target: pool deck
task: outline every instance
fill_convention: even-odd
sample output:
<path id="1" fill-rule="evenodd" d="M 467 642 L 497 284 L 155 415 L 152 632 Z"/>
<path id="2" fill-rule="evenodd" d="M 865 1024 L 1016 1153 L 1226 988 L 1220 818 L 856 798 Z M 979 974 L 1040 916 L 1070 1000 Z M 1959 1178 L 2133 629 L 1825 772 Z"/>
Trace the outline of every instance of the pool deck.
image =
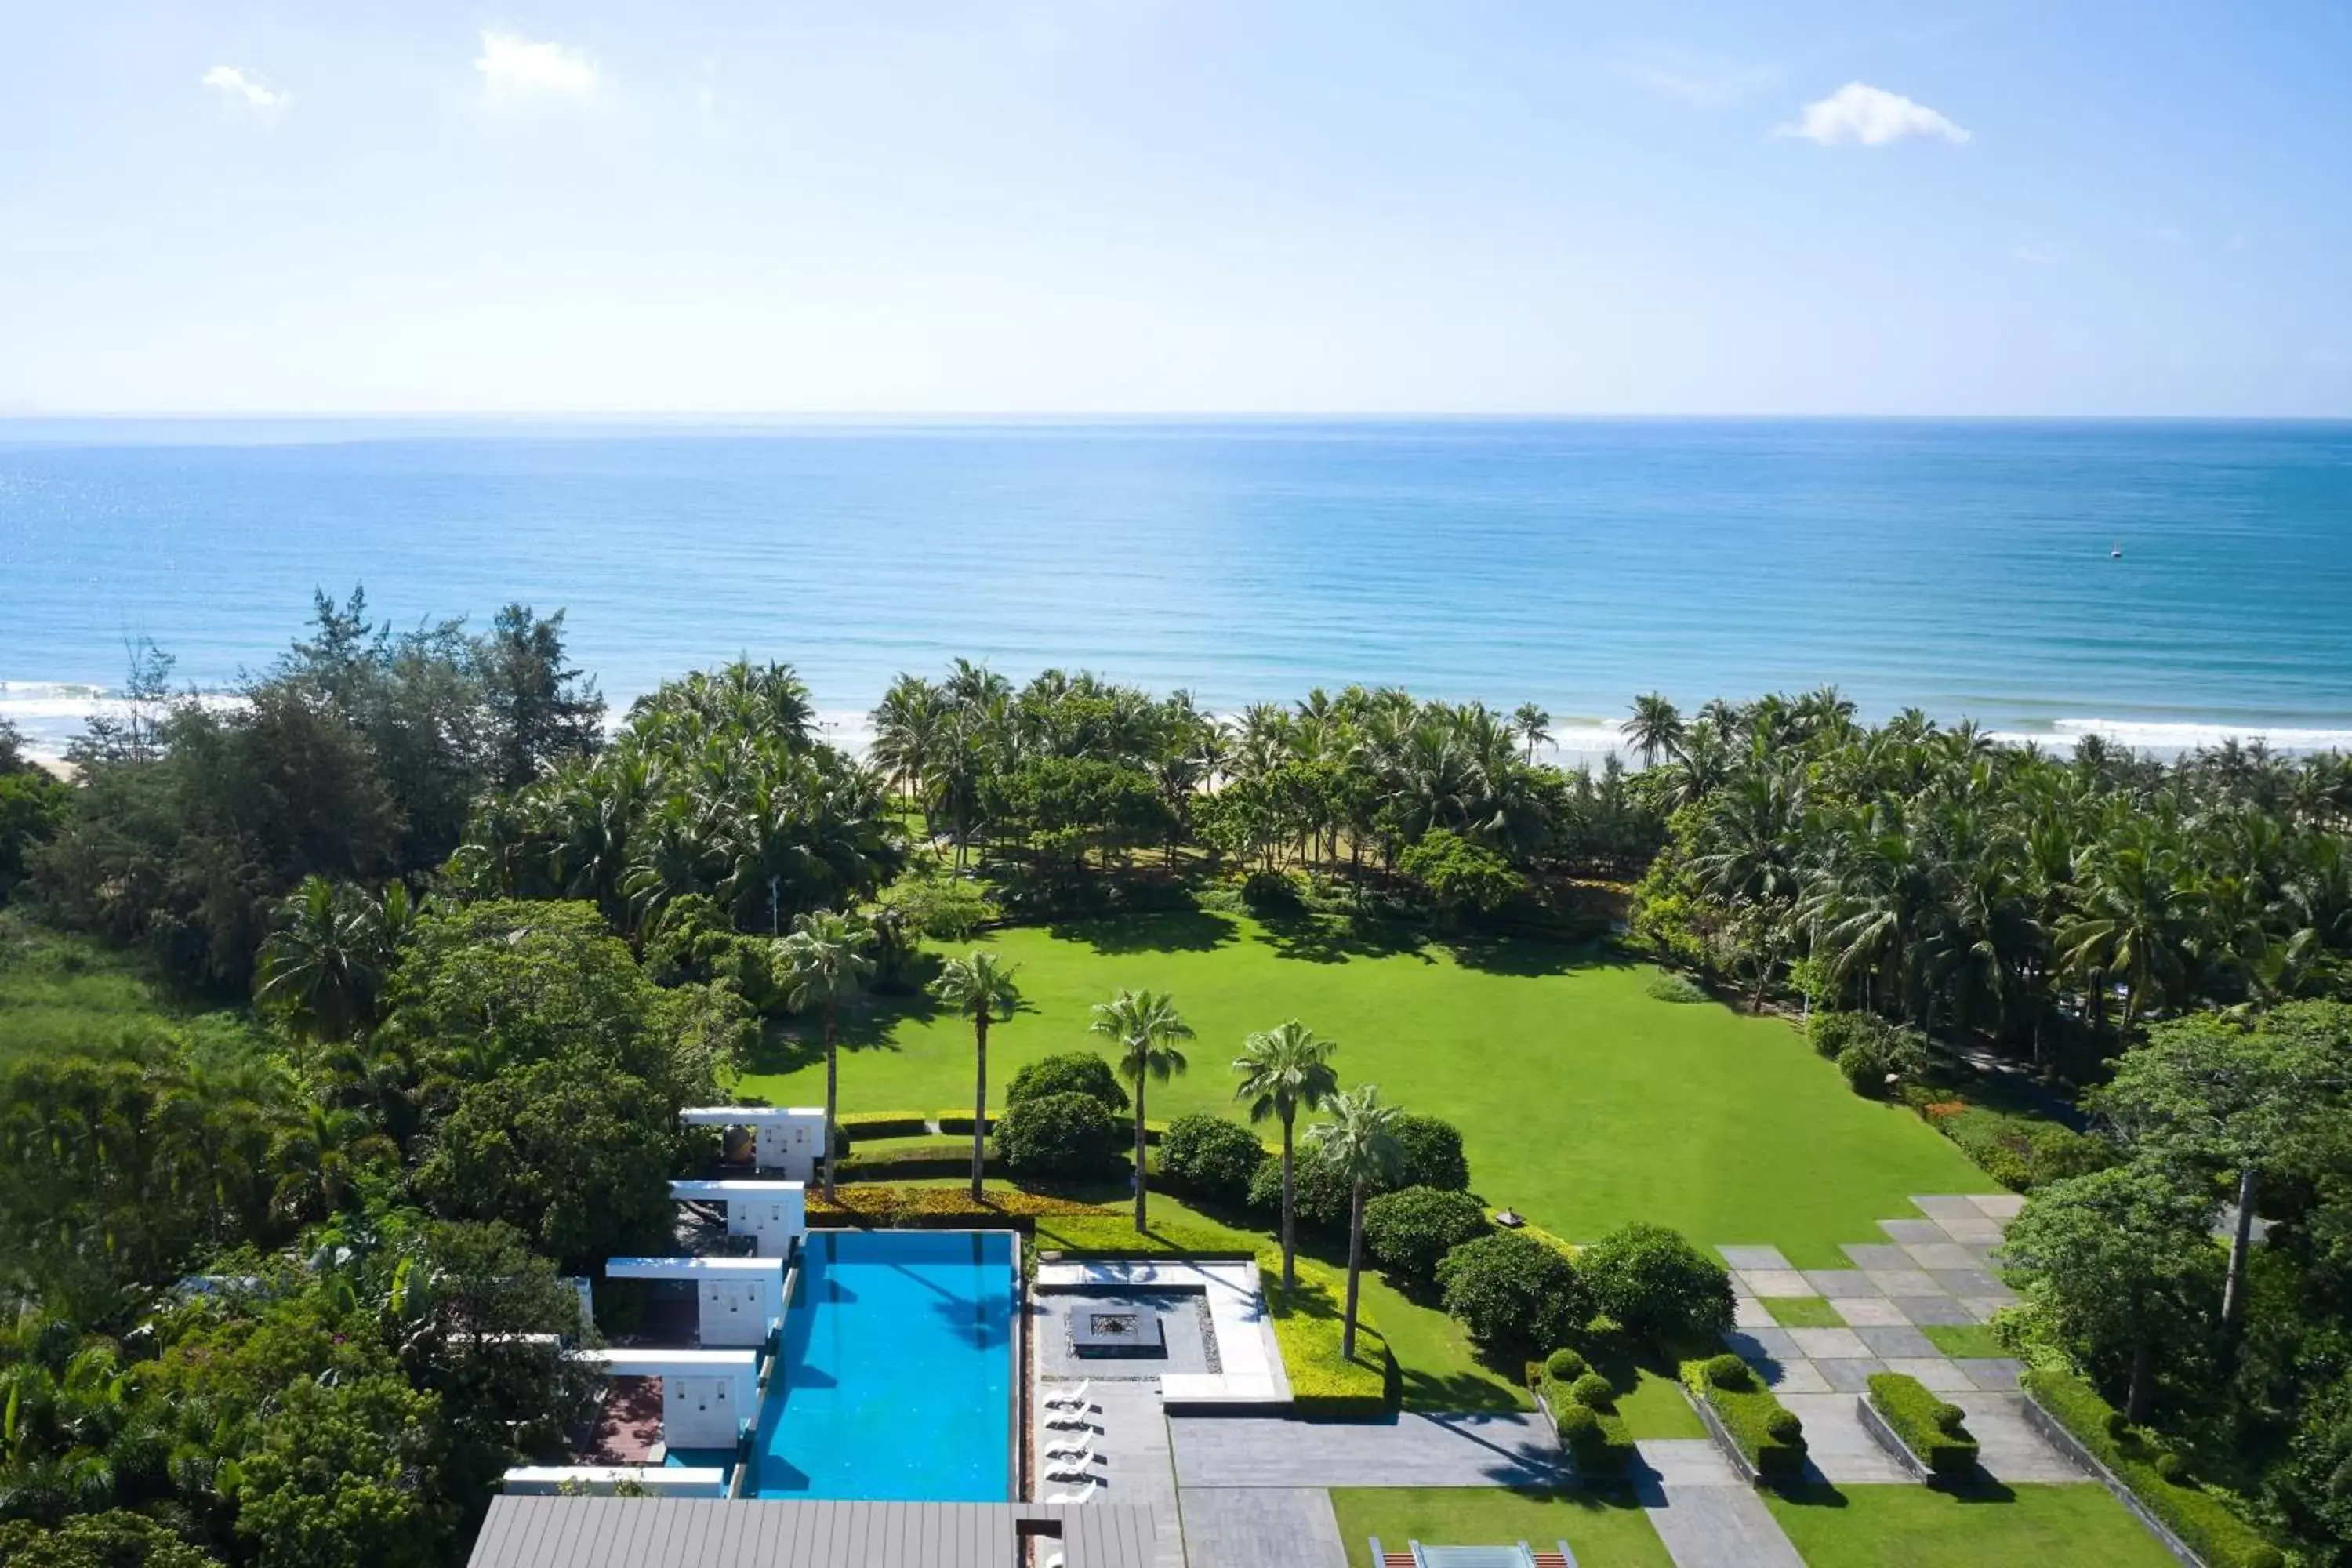
<path id="1" fill-rule="evenodd" d="M 1171 1408 L 1196 1405 L 1288 1405 L 1292 1394 L 1265 1303 L 1257 1266 L 1253 1260 L 1228 1261 L 1093 1261 L 1043 1263 L 1037 1267 L 1034 1288 L 1036 1292 L 1083 1292 L 1092 1288 L 1114 1289 L 1151 1289 L 1203 1292 L 1208 1304 L 1223 1369 L 1218 1373 L 1170 1373 L 1157 1376 L 1161 1399 Z M 1121 1363 L 1112 1376 L 1148 1375 L 1149 1362 Z"/>

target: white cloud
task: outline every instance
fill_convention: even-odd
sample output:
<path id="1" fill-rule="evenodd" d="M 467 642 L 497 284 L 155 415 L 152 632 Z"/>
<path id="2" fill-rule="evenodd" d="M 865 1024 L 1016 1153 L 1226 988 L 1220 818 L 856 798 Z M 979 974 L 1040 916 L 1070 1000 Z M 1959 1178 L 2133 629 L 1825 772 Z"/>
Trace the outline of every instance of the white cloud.
<path id="1" fill-rule="evenodd" d="M 200 79 L 201 85 L 218 93 L 228 112 L 267 126 L 274 126 L 290 104 L 291 94 L 271 87 L 258 74 L 226 65 L 211 68 Z"/>
<path id="2" fill-rule="evenodd" d="M 2072 247 L 2063 241 L 2042 242 L 2021 242 L 2011 247 L 2010 254 L 2012 259 L 2032 265 L 2052 265 L 2065 259 Z"/>
<path id="3" fill-rule="evenodd" d="M 595 65 L 581 51 L 557 43 L 528 40 L 519 35 L 486 30 L 481 35 L 482 54 L 473 62 L 491 97 L 517 98 L 548 94 L 585 95 L 593 91 L 599 79 Z"/>
<path id="4" fill-rule="evenodd" d="M 1780 73 L 1770 68 L 1722 58 L 1691 55 L 1676 51 L 1649 51 L 1619 61 L 1614 68 L 1616 74 L 1655 93 L 1699 107 L 1715 108 L 1734 104 L 1777 84 Z"/>
<path id="5" fill-rule="evenodd" d="M 1853 144 L 1878 146 L 1913 138 L 1937 138 L 1956 145 L 1969 142 L 1971 133 L 1935 110 L 1900 95 L 1854 81 L 1826 98 L 1803 107 L 1799 123 L 1779 127 L 1777 134 L 1811 140 L 1823 145 Z"/>

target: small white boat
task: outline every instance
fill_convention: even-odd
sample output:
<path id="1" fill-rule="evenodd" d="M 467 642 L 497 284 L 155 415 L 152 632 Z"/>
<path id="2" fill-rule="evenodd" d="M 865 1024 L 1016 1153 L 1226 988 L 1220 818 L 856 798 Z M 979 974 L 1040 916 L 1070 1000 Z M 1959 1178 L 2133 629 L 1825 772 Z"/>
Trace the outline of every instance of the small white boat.
<path id="1" fill-rule="evenodd" d="M 2111 547 L 2110 559 L 2122 559 L 2124 552 L 2118 542 Z"/>

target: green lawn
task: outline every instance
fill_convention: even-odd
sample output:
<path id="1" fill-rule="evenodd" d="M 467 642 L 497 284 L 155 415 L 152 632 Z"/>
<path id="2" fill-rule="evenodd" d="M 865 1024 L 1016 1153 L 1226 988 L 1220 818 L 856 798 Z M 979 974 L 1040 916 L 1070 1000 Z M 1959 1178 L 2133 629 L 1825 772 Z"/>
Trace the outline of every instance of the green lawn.
<path id="1" fill-rule="evenodd" d="M 1921 1331 L 1943 1355 L 1958 1358 L 1988 1358 L 2005 1357 L 2014 1353 L 2004 1346 L 1990 1326 L 1981 1324 L 1928 1325 Z"/>
<path id="2" fill-rule="evenodd" d="M 1874 1568 L 1900 1563 L 1906 1568 L 1975 1568 L 1996 1563 L 2043 1563 L 2072 1568 L 2173 1568 L 2173 1559 L 2103 1488 L 2087 1484 L 1993 1488 L 1982 1493 L 1956 1495 L 1915 1485 L 1820 1489 L 1788 1494 L 1761 1494 L 1810 1568 Z"/>
<path id="3" fill-rule="evenodd" d="M 1459 1324 L 1433 1304 L 1407 1298 L 1377 1273 L 1366 1271 L 1362 1293 L 1399 1366 L 1402 1405 L 1408 1409 L 1444 1412 L 1531 1410 L 1535 1401 L 1519 1376 L 1503 1368 L 1489 1366 L 1478 1356 Z"/>
<path id="4" fill-rule="evenodd" d="M 1247 920 L 1200 913 L 1001 931 L 994 944 L 1018 964 L 1027 1011 L 991 1033 L 992 1077 L 1001 1086 L 1021 1064 L 1046 1053 L 1099 1045 L 1086 1030 L 1089 1005 L 1125 986 L 1169 989 L 1197 1032 L 1189 1075 L 1151 1089 L 1150 1115 L 1232 1110 L 1230 1061 L 1247 1033 L 1297 1016 L 1341 1045 L 1336 1062 L 1345 1082 L 1377 1081 L 1388 1100 L 1453 1120 L 1465 1131 L 1476 1190 L 1571 1239 L 1589 1239 L 1627 1219 L 1664 1222 L 1702 1243 L 1775 1243 L 1801 1267 L 1844 1267 L 1839 1243 L 1876 1238 L 1875 1220 L 1907 1214 L 1909 1194 L 1997 1190 L 1966 1157 L 1906 1110 L 1862 1100 L 1781 1021 L 1749 1017 L 1721 1005 L 1663 1004 L 1643 994 L 1654 971 L 1605 954 L 1528 942 L 1492 942 L 1463 955 L 1436 945 L 1381 945 L 1337 922 L 1306 920 L 1272 930 Z M 970 1032 L 921 1000 L 880 998 L 844 1019 L 844 1109 L 940 1109 L 969 1099 Z M 822 1102 L 822 1057 L 798 1036 L 773 1039 L 740 1087 L 782 1104 Z"/>
<path id="5" fill-rule="evenodd" d="M 1377 1536 L 1385 1550 L 1402 1551 L 1410 1542 L 1446 1545 L 1509 1544 L 1524 1540 L 1541 1549 L 1566 1540 L 1582 1568 L 1672 1568 L 1672 1560 L 1643 1510 L 1628 1498 L 1580 1493 L 1561 1494 L 1473 1488 L 1335 1489 L 1329 1493 L 1351 1565 L 1372 1568 L 1370 1540 Z"/>
<path id="6" fill-rule="evenodd" d="M 1846 1322 L 1827 1299 L 1819 1297 L 1764 1298 L 1761 1304 L 1780 1326 L 1786 1328 L 1811 1327 L 1843 1327 Z"/>
<path id="7" fill-rule="evenodd" d="M 1617 1411 L 1625 1422 L 1630 1435 L 1637 1440 L 1701 1438 L 1708 1436 L 1705 1425 L 1684 1394 L 1679 1381 L 1670 1373 L 1653 1366 L 1633 1368 L 1606 1367 L 1618 1395 Z"/>

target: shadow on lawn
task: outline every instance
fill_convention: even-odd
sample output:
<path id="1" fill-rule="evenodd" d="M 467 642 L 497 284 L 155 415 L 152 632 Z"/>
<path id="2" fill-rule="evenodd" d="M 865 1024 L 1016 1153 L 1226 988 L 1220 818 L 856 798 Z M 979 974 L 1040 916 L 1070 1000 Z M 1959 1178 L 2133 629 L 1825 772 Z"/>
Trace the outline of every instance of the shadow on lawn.
<path id="1" fill-rule="evenodd" d="M 1120 955 L 1157 952 L 1212 952 L 1237 941 L 1236 926 L 1230 919 L 1209 911 L 1190 910 L 1171 912 L 1054 921 L 1046 927 L 1053 939 L 1079 943 L 1102 955 Z"/>
<path id="2" fill-rule="evenodd" d="M 877 1049 L 898 1050 L 895 1032 L 903 1022 L 926 1022 L 941 1012 L 939 1004 L 926 992 L 910 994 L 864 995 L 844 1005 L 837 1019 L 835 1036 L 838 1049 L 845 1052 Z M 743 1069 L 750 1074 L 783 1074 L 823 1064 L 823 1023 L 819 1016 L 807 1015 L 762 1021 L 759 1037 L 747 1052 Z"/>
<path id="3" fill-rule="evenodd" d="M 1372 958 L 1412 954 L 1426 963 L 1435 963 L 1425 952 L 1426 933 L 1397 922 L 1349 917 L 1303 913 L 1261 917 L 1268 944 L 1279 957 L 1321 963 L 1339 963 L 1358 958 Z"/>
<path id="4" fill-rule="evenodd" d="M 1635 966 L 1636 962 L 1610 943 L 1597 941 L 1572 945 L 1529 938 L 1486 933 L 1459 933 L 1446 940 L 1445 946 L 1461 966 L 1485 973 L 1528 977 L 1556 975 L 1598 968 L 1622 969 Z"/>
<path id="5" fill-rule="evenodd" d="M 2017 1493 L 2009 1486 L 1979 1471 L 1975 1477 L 1959 1482 L 1930 1481 L 1927 1489 L 1942 1493 L 1960 1504 L 2006 1504 L 2017 1501 Z M 1801 1482 L 1774 1488 L 1777 1496 L 1791 1506 L 1837 1510 L 1851 1507 L 1851 1500 L 1835 1485 L 1825 1482 Z"/>

